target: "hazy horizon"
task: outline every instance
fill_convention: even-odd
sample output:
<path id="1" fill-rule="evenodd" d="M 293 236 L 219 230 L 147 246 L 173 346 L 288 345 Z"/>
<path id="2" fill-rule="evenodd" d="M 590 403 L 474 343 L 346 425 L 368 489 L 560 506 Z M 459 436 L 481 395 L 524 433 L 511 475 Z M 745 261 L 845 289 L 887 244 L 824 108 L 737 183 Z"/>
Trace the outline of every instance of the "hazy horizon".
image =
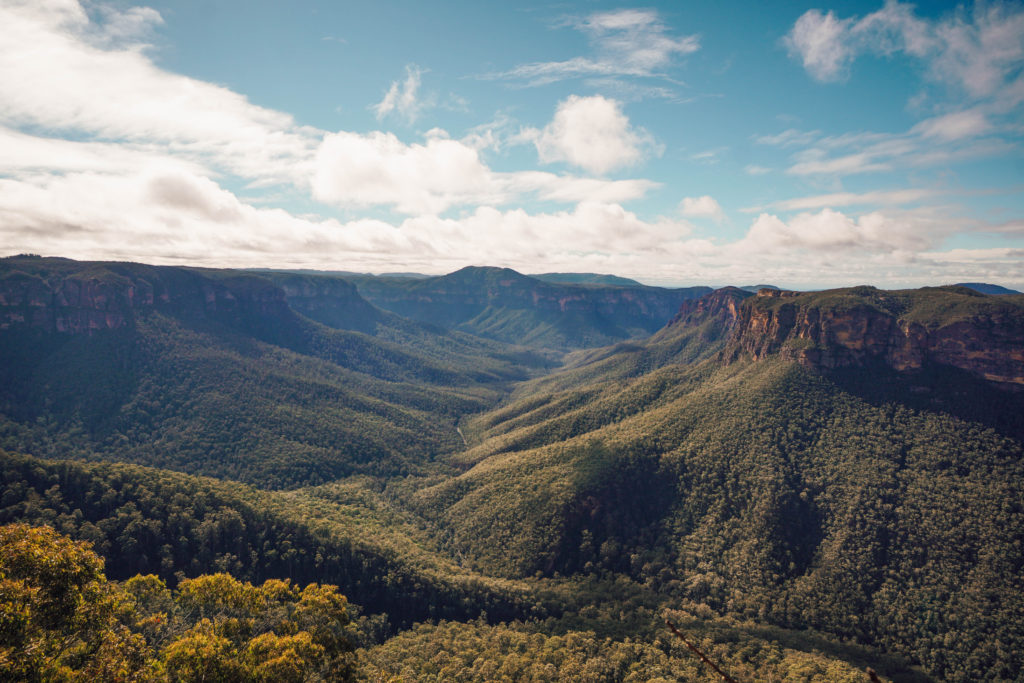
<path id="1" fill-rule="evenodd" d="M 527 272 L 603 272 L 662 286 L 768 283 L 801 290 L 867 284 L 891 289 L 980 281 L 1024 290 L 1024 173 L 1020 162 L 1024 128 L 1024 7 L 1018 2 L 966 4 L 836 1 L 783 8 L 739 1 L 710 4 L 576 2 L 563 5 L 387 2 L 371 6 L 330 3 L 79 2 L 75 0 L 9 1 L 0 9 L 0 255 L 27 252 L 71 258 L 222 267 L 447 273 L 467 265 L 495 265 Z"/>

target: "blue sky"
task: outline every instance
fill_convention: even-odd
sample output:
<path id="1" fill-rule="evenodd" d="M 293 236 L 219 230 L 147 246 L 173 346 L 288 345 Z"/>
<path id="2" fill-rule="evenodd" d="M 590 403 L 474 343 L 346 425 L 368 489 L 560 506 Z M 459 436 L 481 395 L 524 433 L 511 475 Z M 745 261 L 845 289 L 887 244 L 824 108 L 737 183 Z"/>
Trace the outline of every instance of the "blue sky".
<path id="1" fill-rule="evenodd" d="M 609 272 L 666 285 L 773 283 L 798 289 L 871 283 L 889 288 L 981 280 L 1024 289 L 1024 7 L 1019 3 L 970 4 L 875 2 L 564 3 L 396 2 L 79 2 L 75 0 L 0 0 L 0 166 L 0 252 L 201 265 L 443 273 L 471 264 L 508 266 L 524 272 L 573 271 Z"/>

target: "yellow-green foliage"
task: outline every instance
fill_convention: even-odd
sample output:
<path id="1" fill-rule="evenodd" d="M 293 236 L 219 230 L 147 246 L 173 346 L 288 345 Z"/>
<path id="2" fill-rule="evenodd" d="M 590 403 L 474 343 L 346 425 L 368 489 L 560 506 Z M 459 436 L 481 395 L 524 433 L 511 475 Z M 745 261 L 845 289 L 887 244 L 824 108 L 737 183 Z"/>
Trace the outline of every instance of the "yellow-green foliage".
<path id="1" fill-rule="evenodd" d="M 122 584 L 108 582 L 102 572 L 103 561 L 83 542 L 74 542 L 47 527 L 0 526 L 0 680 L 161 681 L 303 681 L 315 678 L 345 681 L 353 675 L 347 600 L 334 586 L 311 584 L 301 590 L 287 581 L 271 580 L 258 587 L 221 573 L 184 580 L 175 592 L 154 576 L 137 576 Z"/>
<path id="2" fill-rule="evenodd" d="M 592 631 L 569 631 L 559 635 L 538 632 L 526 624 L 501 624 L 442 622 L 436 625 L 421 625 L 382 644 L 359 652 L 361 673 L 370 680 L 390 680 L 436 682 L 515 682 L 603 681 L 624 683 L 722 680 L 667 631 L 651 641 L 601 638 Z M 738 640 L 732 635 L 716 637 L 710 635 L 697 640 L 697 647 L 737 680 L 797 683 L 863 683 L 868 678 L 862 669 L 818 653 L 801 652 L 753 638 Z"/>

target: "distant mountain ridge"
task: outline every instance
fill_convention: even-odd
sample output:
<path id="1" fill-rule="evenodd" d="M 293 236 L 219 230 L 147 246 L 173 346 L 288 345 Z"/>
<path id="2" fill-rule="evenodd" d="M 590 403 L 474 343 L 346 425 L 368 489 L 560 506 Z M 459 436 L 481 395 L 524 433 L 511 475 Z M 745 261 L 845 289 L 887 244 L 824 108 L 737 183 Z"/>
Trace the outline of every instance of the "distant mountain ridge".
<path id="1" fill-rule="evenodd" d="M 626 286 L 645 286 L 636 280 L 609 274 L 585 273 L 542 273 L 529 276 L 546 282 L 572 284 L 584 284 Z"/>
<path id="2" fill-rule="evenodd" d="M 984 294 L 995 295 L 1004 295 L 1021 294 L 1022 292 L 998 285 L 986 283 L 958 283 L 952 286 L 965 287 Z"/>
<path id="3" fill-rule="evenodd" d="M 79 452 L 277 487 L 326 482 L 356 472 L 388 473 L 416 470 L 435 453 L 460 446 L 454 423 L 462 413 L 478 411 L 501 399 L 508 383 L 550 365 L 550 361 L 525 349 L 421 324 L 373 308 L 344 280 L 291 275 L 283 287 L 256 273 L 120 263 L 95 263 L 56 259 L 0 259 L 0 432 L 12 434 L 17 447 L 41 455 Z M 288 305 L 289 292 L 301 303 L 326 293 L 334 306 L 321 311 L 329 326 L 313 320 Z M 71 433 L 83 434 L 74 446 L 67 445 Z"/>
<path id="4" fill-rule="evenodd" d="M 506 342 L 561 350 L 599 346 L 648 335 L 660 329 L 677 311 L 682 302 L 710 292 L 709 286 L 671 289 L 644 286 L 590 285 L 547 282 L 504 268 L 473 266 L 446 275 L 417 280 L 370 277 L 352 279 L 361 295 L 376 306 L 409 318 Z"/>

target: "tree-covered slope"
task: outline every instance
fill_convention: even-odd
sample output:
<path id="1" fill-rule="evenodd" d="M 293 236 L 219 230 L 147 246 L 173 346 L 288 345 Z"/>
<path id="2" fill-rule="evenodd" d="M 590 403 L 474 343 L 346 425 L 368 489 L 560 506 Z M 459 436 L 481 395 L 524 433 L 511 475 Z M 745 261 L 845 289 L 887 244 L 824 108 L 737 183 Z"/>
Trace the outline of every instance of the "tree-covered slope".
<path id="1" fill-rule="evenodd" d="M 413 471 L 462 442 L 454 428 L 460 416 L 486 408 L 506 394 L 510 381 L 525 378 L 549 361 L 520 349 L 410 324 L 384 326 L 378 336 L 326 327 L 290 309 L 283 291 L 266 279 L 233 271 L 202 271 L 123 264 L 93 264 L 54 259 L 4 259 L 0 287 L 0 359 L 0 445 L 52 458 L 100 456 L 277 487 L 318 484 L 354 473 L 397 474 Z"/>
<path id="2" fill-rule="evenodd" d="M 661 328 L 674 314 L 682 302 L 709 292 L 709 288 L 666 289 L 646 286 L 599 285 L 545 281 L 504 268 L 468 267 L 448 275 L 416 280 L 404 278 L 362 277 L 352 279 L 362 296 L 375 305 L 406 317 L 444 327 L 462 330 L 487 338 L 539 348 L 562 350 L 601 346 L 628 339 L 646 336 Z"/>
<path id="3" fill-rule="evenodd" d="M 1023 395 L 936 363 L 900 371 L 882 365 L 819 367 L 768 352 L 753 361 L 740 350 L 687 366 L 667 356 L 645 373 L 625 372 L 618 352 L 538 381 L 519 399 L 469 422 L 472 447 L 452 461 L 468 469 L 457 478 L 418 490 L 413 502 L 450 534 L 451 547 L 480 569 L 510 575 L 621 571 L 661 592 L 707 603 L 713 609 L 792 627 L 813 627 L 911 654 L 937 675 L 951 680 L 1014 679 L 1021 674 L 1024 639 L 1024 554 L 1024 447 L 1019 434 Z M 988 319 L 989 302 L 972 303 L 928 291 L 907 310 L 928 330 Z M 742 302 L 731 341 L 716 337 L 720 349 L 752 330 L 740 326 L 756 299 Z M 983 396 L 1002 419 L 983 419 L 963 404 Z M 641 346 L 632 355 L 654 352 Z"/>
<path id="4" fill-rule="evenodd" d="M 248 273 L 24 258 L 0 260 L 0 446 L 49 459 L 4 454 L 0 520 L 44 523 L 96 543 L 114 577 L 153 570 L 168 579 L 223 569 L 252 582 L 274 577 L 338 584 L 351 599 L 403 626 L 432 617 L 464 622 L 428 625 L 362 651 L 376 674 L 445 677 L 458 662 L 475 677 L 584 677 L 582 657 L 610 680 L 697 675 L 662 638 L 659 615 L 668 608 L 741 676 L 851 677 L 873 658 L 841 654 L 837 639 L 903 653 L 943 680 L 1017 680 L 1022 674 L 1024 643 L 1024 391 L 1024 309 L 1018 296 L 990 297 L 959 287 L 893 292 L 866 287 L 803 294 L 727 288 L 675 304 L 670 323 L 648 338 L 631 340 L 651 318 L 629 288 L 543 284 L 507 270 L 472 269 L 450 276 L 376 285 L 437 319 L 413 321 L 375 307 L 346 281 L 320 274 Z M 542 375 L 557 352 L 601 339 L 618 343 L 569 352 L 560 371 Z M 138 463 L 291 491 L 274 492 L 145 467 Z M 824 632 L 830 655 L 815 659 L 808 628 Z M 547 357 L 496 340 L 505 337 L 547 348 Z M 603 305 L 626 308 L 621 318 L 595 314 Z M 411 646 L 430 658 L 402 654 Z"/>
<path id="5" fill-rule="evenodd" d="M 534 603 L 528 589 L 514 582 L 492 579 L 464 570 L 434 551 L 409 517 L 391 509 L 369 489 L 353 486 L 310 494 L 265 492 L 237 484 L 132 465 L 51 461 L 0 451 L 0 524 L 15 522 L 50 525 L 74 539 L 88 541 L 105 560 L 108 577 L 123 580 L 137 574 L 154 574 L 170 582 L 211 572 L 228 572 L 240 579 L 256 582 L 275 579 L 334 584 L 371 614 L 383 614 L 395 627 L 430 618 L 474 618 L 483 611 L 502 619 L 532 615 Z"/>

